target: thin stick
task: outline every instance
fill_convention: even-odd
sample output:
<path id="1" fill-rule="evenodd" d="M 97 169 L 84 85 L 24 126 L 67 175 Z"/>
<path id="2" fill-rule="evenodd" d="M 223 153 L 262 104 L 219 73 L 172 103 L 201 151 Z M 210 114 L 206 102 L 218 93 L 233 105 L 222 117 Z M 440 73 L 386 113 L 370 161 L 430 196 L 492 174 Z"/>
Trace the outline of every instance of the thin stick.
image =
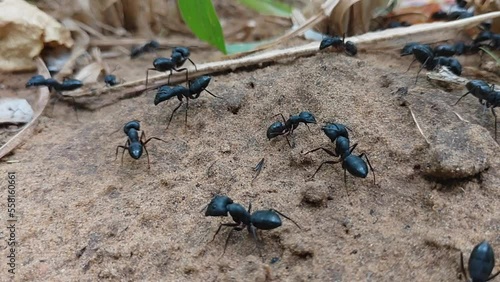
<path id="1" fill-rule="evenodd" d="M 413 119 L 420 133 L 423 137 L 428 145 L 430 145 L 430 143 L 428 139 L 424 134 L 414 114 L 410 106 L 411 105 L 407 105 L 408 109 L 409 109 Z"/>

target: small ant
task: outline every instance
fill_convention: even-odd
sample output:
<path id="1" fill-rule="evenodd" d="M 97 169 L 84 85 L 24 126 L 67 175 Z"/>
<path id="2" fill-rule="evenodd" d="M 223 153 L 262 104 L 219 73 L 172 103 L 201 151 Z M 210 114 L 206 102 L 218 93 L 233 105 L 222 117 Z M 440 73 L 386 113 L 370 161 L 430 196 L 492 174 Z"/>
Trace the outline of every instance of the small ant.
<path id="1" fill-rule="evenodd" d="M 284 116 L 281 113 L 274 116 L 275 117 L 281 115 L 283 122 L 278 121 L 272 124 L 267 130 L 267 137 L 269 140 L 276 137 L 281 135 L 285 135 L 287 142 L 292 149 L 293 147 L 288 139 L 288 135 L 292 134 L 293 132 L 298 126 L 301 122 L 305 124 L 310 131 L 308 123 L 316 124 L 316 120 L 313 114 L 309 112 L 302 112 L 297 115 L 290 115 L 289 119 L 285 120 Z"/>
<path id="2" fill-rule="evenodd" d="M 184 64 L 187 59 L 194 65 L 196 70 L 196 64 L 189 58 L 190 52 L 187 47 L 175 47 L 172 51 L 171 57 L 167 58 L 163 57 L 157 58 L 153 61 L 153 68 L 148 68 L 146 71 L 146 89 L 147 91 L 148 79 L 148 74 L 150 70 L 154 70 L 160 72 L 165 72 L 170 71 L 170 75 L 168 78 L 167 84 L 171 83 L 170 82 L 170 77 L 174 71 L 179 72 L 186 71 L 186 82 L 190 81 L 189 80 L 188 75 L 188 68 L 179 68 Z"/>
<path id="3" fill-rule="evenodd" d="M 257 210 L 250 214 L 252 206 L 250 202 L 248 210 L 246 210 L 241 204 L 235 203 L 229 197 L 221 195 L 216 195 L 210 202 L 205 213 L 205 216 L 227 216 L 228 212 L 235 223 L 221 223 L 218 228 L 211 241 L 210 242 L 214 241 L 216 236 L 220 231 L 223 226 L 229 227 L 233 227 L 227 237 L 224 248 L 223 256 L 226 250 L 228 242 L 234 230 L 239 231 L 243 230 L 246 227 L 249 233 L 253 235 L 254 238 L 261 257 L 262 257 L 262 253 L 258 244 L 258 240 L 256 232 L 257 229 L 264 230 L 271 230 L 280 227 L 282 223 L 280 215 L 291 221 L 300 229 L 302 228 L 292 219 L 280 212 L 274 209 L 264 210 Z"/>
<path id="4" fill-rule="evenodd" d="M 183 99 L 186 98 L 186 107 L 185 122 L 187 125 L 187 111 L 189 107 L 189 99 L 197 99 L 201 94 L 201 92 L 206 91 L 211 95 L 216 98 L 222 99 L 212 93 L 206 89 L 211 80 L 211 76 L 202 76 L 197 78 L 192 81 L 188 82 L 189 88 L 179 85 L 173 87 L 166 85 L 162 86 L 159 88 L 154 100 L 154 104 L 157 105 L 162 102 L 170 99 L 176 96 L 180 102 L 178 106 L 173 110 L 168 122 L 167 126 L 167 130 L 175 112 L 180 108 L 183 103 Z"/>
<path id="5" fill-rule="evenodd" d="M 327 36 L 321 41 L 320 45 L 319 50 L 322 50 L 326 48 L 331 46 L 336 49 L 339 50 L 343 50 L 347 55 L 351 56 L 355 56 L 357 53 L 357 48 L 355 44 L 351 41 L 345 41 L 345 33 L 341 39 L 339 36 Z"/>
<path id="6" fill-rule="evenodd" d="M 155 40 L 151 40 L 151 41 L 143 45 L 139 46 L 133 47 L 131 51 L 130 56 L 132 59 L 136 58 L 145 53 L 149 53 L 157 51 L 160 47 L 161 47 L 159 42 Z"/>
<path id="7" fill-rule="evenodd" d="M 144 141 L 146 137 L 144 131 L 140 130 L 140 121 L 134 120 L 126 123 L 123 128 L 124 132 L 128 138 L 124 146 L 120 145 L 116 146 L 115 161 L 118 154 L 119 148 L 123 148 L 121 162 L 123 165 L 123 158 L 125 150 L 129 150 L 128 151 L 131 157 L 137 160 L 141 157 L 143 152 L 143 148 L 146 153 L 148 161 L 148 169 L 150 169 L 150 161 L 148 152 L 146 146 L 147 143 L 153 139 L 162 141 L 166 143 L 166 141 L 156 137 L 152 137 Z M 139 138 L 139 130 L 141 134 Z"/>
<path id="8" fill-rule="evenodd" d="M 468 271 L 473 282 L 484 282 L 489 281 L 493 279 L 500 274 L 500 271 L 492 275 L 491 274 L 495 265 L 495 258 L 493 249 L 487 241 L 483 241 L 474 247 L 469 258 L 468 265 Z M 466 281 L 469 281 L 464 265 L 463 252 L 460 253 L 461 269 L 462 272 L 465 277 Z"/>

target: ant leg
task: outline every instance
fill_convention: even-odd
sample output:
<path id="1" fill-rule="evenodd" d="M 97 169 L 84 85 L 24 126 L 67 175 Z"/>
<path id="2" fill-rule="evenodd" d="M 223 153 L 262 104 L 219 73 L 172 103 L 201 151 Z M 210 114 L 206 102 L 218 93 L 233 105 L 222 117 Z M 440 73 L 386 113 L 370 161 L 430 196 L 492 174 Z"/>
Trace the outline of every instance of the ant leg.
<path id="1" fill-rule="evenodd" d="M 308 123 L 304 123 L 308 129 L 311 134 L 312 132 L 307 124 Z"/>
<path id="2" fill-rule="evenodd" d="M 349 153 L 353 153 L 351 152 L 357 147 L 358 143 L 356 143 L 352 145 L 349 149 Z"/>
<path id="3" fill-rule="evenodd" d="M 259 252 L 259 256 L 262 257 L 262 252 L 260 244 L 259 246 L 259 241 L 256 233 L 256 229 L 253 225 L 249 225 L 248 228 L 248 229 L 252 234 L 256 244 L 256 248 L 257 248 Z"/>
<path id="4" fill-rule="evenodd" d="M 215 234 L 214 234 L 213 238 L 209 243 L 213 242 L 214 241 L 216 236 L 220 231 L 223 226 L 232 227 L 236 227 L 240 225 L 239 223 L 221 223 L 218 228 Z"/>
<path id="5" fill-rule="evenodd" d="M 161 141 L 167 143 L 166 141 L 157 137 L 150 137 L 150 138 L 146 140 L 143 144 L 144 147 L 149 141 L 151 141 L 153 139 Z"/>
<path id="6" fill-rule="evenodd" d="M 486 281 L 489 281 L 493 279 L 500 274 L 500 271 L 498 271 L 498 272 L 488 278 Z"/>
<path id="7" fill-rule="evenodd" d="M 154 68 L 148 68 L 146 71 L 146 80 L 145 91 L 149 90 L 148 89 L 148 75 L 150 70 L 155 70 L 156 72 L 156 69 Z"/>
<path id="8" fill-rule="evenodd" d="M 186 71 L 186 82 L 189 88 L 189 77 L 187 68 L 183 68 L 181 69 L 173 69 L 177 72 Z"/>
<path id="9" fill-rule="evenodd" d="M 167 130 L 172 119 L 174 114 L 180 107 L 183 103 L 182 100 L 181 100 L 178 106 L 173 110 L 168 123 L 167 126 L 168 127 L 166 128 Z"/>
<path id="10" fill-rule="evenodd" d="M 195 63 L 189 58 L 187 58 L 194 66 L 195 67 L 195 71 L 197 71 L 197 67 Z"/>
<path id="11" fill-rule="evenodd" d="M 128 147 L 120 145 L 116 147 L 115 160 L 116 161 L 119 148 L 122 148 L 123 150 L 123 152 L 128 149 Z M 123 162 L 123 158 L 122 159 L 122 164 Z M 123 156 L 123 154 L 121 155 Z"/>
<path id="12" fill-rule="evenodd" d="M 271 117 L 273 118 L 277 116 L 281 116 L 283 120 L 283 121 L 286 125 L 286 121 L 282 113 L 278 113 L 280 114 L 277 114 Z"/>
<path id="13" fill-rule="evenodd" d="M 335 157 L 340 157 L 337 154 L 330 150 L 322 147 L 320 147 L 315 149 L 314 149 L 305 153 L 304 155 L 317 151 L 321 149 L 327 153 L 328 154 Z"/>
<path id="14" fill-rule="evenodd" d="M 232 229 L 231 229 L 225 241 L 223 252 L 221 255 L 221 257 L 224 255 L 227 248 L 228 243 L 233 231 L 234 231 L 236 227 Z"/>
<path id="15" fill-rule="evenodd" d="M 170 74 L 167 81 L 167 84 L 170 85 L 170 79 L 173 73 L 172 69 L 170 69 Z"/>
<path id="16" fill-rule="evenodd" d="M 491 109 L 493 116 L 494 114 L 495 124 L 495 142 L 497 139 L 497 116 L 494 110 L 494 107 L 492 107 Z"/>
<path id="17" fill-rule="evenodd" d="M 279 211 L 275 209 L 270 209 L 270 210 L 275 212 L 287 219 L 291 221 L 300 229 L 302 229 L 294 220 L 284 214 Z"/>
<path id="18" fill-rule="evenodd" d="M 146 153 L 148 162 L 148 169 L 150 169 L 150 160 L 148 151 L 146 147 L 146 146 L 143 145 L 143 147 Z"/>
<path id="19" fill-rule="evenodd" d="M 455 104 L 453 104 L 454 107 L 457 103 L 458 104 L 459 101 L 463 98 L 469 94 L 470 94 L 469 90 L 468 92 L 464 94 L 459 98 Z"/>
<path id="20" fill-rule="evenodd" d="M 358 156 L 361 158 L 364 156 L 367 161 L 369 167 L 372 172 L 374 180 L 374 186 L 376 182 L 374 170 L 369 160 L 368 156 L 364 153 L 363 153 Z"/>
<path id="21" fill-rule="evenodd" d="M 469 281 L 467 274 L 465 270 L 464 263 L 463 254 L 461 251 L 460 253 L 461 269 L 462 273 L 464 276 L 466 281 Z"/>
<path id="22" fill-rule="evenodd" d="M 410 64 L 407 70 L 406 72 L 405 70 L 405 73 L 409 71 L 412 65 L 417 59 L 414 59 Z"/>
<path id="23" fill-rule="evenodd" d="M 210 94 L 212 96 L 216 98 L 222 99 L 224 98 L 215 95 L 208 90 L 206 89 L 202 89 L 204 90 Z"/>
<path id="24" fill-rule="evenodd" d="M 322 162 L 318 168 L 315 172 L 311 177 L 311 178 L 315 178 L 314 177 L 324 164 L 335 164 L 340 162 L 343 160 L 338 160 L 340 161 L 326 161 Z"/>
<path id="25" fill-rule="evenodd" d="M 285 137 L 289 146 L 291 147 L 289 148 L 294 148 L 294 145 L 293 147 L 288 138 L 288 135 L 285 135 Z"/>
<path id="26" fill-rule="evenodd" d="M 417 73 L 415 83 L 416 86 L 418 80 L 418 76 L 421 71 L 425 66 L 426 68 L 426 65 L 428 61 L 430 58 L 429 56 L 420 67 L 418 72 Z"/>
<path id="27" fill-rule="evenodd" d="M 126 146 L 128 151 L 130 145 L 130 141 L 128 138 L 125 144 L 125 148 Z M 123 165 L 123 159 L 125 150 L 123 150 L 122 153 L 121 161 L 121 165 Z"/>

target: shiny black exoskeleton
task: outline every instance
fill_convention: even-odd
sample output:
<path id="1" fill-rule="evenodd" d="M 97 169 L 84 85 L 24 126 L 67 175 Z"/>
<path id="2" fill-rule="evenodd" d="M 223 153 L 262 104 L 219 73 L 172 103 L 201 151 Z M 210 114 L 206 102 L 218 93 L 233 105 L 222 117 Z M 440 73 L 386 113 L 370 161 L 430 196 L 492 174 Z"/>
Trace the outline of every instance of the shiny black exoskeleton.
<path id="1" fill-rule="evenodd" d="M 338 36 L 327 36 L 321 41 L 320 45 L 319 50 L 322 50 L 330 46 L 338 50 L 343 50 L 347 55 L 351 56 L 355 56 L 357 53 L 357 48 L 355 44 L 351 41 L 345 41 L 345 33 L 342 38 Z"/>
<path id="2" fill-rule="evenodd" d="M 500 91 L 496 91 L 494 88 L 494 85 L 489 85 L 485 82 L 481 80 L 471 80 L 465 85 L 468 91 L 460 97 L 454 105 L 455 105 L 464 97 L 469 94 L 471 94 L 477 98 L 482 105 L 486 108 L 490 108 L 495 120 L 495 140 L 497 140 L 497 116 L 494 108 L 500 106 Z"/>
<path id="3" fill-rule="evenodd" d="M 342 124 L 334 123 L 327 123 L 326 125 L 321 128 L 325 134 L 331 141 L 331 142 L 335 142 L 338 137 L 341 136 L 346 137 L 344 138 L 349 138 L 348 130 L 350 130 L 348 127 Z"/>
<path id="4" fill-rule="evenodd" d="M 489 281 L 493 279 L 500 274 L 500 271 L 492 275 L 491 274 L 495 265 L 495 258 L 493 249 L 487 241 L 483 241 L 474 247 L 469 258 L 468 265 L 468 271 L 472 282 L 484 282 Z M 460 256 L 461 262 L 461 270 L 467 281 L 469 281 L 469 279 L 466 271 L 464 265 L 463 253 L 461 252 Z"/>
<path id="5" fill-rule="evenodd" d="M 300 123 L 304 123 L 308 128 L 310 130 L 307 124 L 311 123 L 312 124 L 316 124 L 316 120 L 313 114 L 309 112 L 302 112 L 297 115 L 291 115 L 286 121 L 282 114 L 274 115 L 276 116 L 280 115 L 284 121 L 282 122 L 279 121 L 272 124 L 267 130 L 266 135 L 268 139 L 271 139 L 284 134 L 290 147 L 292 146 L 288 139 L 288 135 L 292 134 L 295 129 L 297 128 Z"/>
<path id="6" fill-rule="evenodd" d="M 434 57 L 431 63 L 427 65 L 427 69 L 431 70 L 437 67 L 438 66 L 446 66 L 453 73 L 459 76 L 461 75 L 462 71 L 462 67 L 460 63 L 456 58 L 448 57 Z"/>
<path id="7" fill-rule="evenodd" d="M 170 76 L 169 76 L 167 84 L 171 83 L 170 82 L 170 77 L 174 71 L 178 72 L 185 71 L 186 73 L 186 82 L 189 81 L 187 68 L 179 68 L 184 64 L 187 59 L 194 65 L 196 70 L 196 64 L 189 58 L 190 52 L 187 47 L 175 47 L 172 51 L 171 57 L 167 58 L 163 57 L 157 58 L 153 61 L 153 68 L 148 68 L 146 72 L 146 90 L 148 83 L 148 74 L 150 70 L 154 70 L 160 72 L 165 72 L 170 71 Z"/>
<path id="8" fill-rule="evenodd" d="M 368 174 L 368 166 L 372 172 L 374 179 L 374 185 L 375 183 L 375 174 L 373 169 L 368 158 L 365 153 L 363 153 L 357 156 L 352 154 L 352 151 L 357 147 L 357 143 L 350 147 L 349 144 L 350 142 L 348 138 L 343 136 L 337 136 L 336 141 L 335 152 L 325 148 L 321 147 L 312 150 L 305 153 L 306 154 L 320 150 L 320 149 L 324 151 L 328 154 L 335 157 L 340 157 L 340 159 L 335 161 L 326 161 L 322 162 L 315 172 L 311 178 L 313 178 L 321 168 L 325 164 L 334 164 L 342 162 L 342 166 L 344 170 L 344 179 L 345 185 L 347 184 L 346 180 L 347 175 L 346 174 L 347 171 L 352 175 L 356 177 L 365 178 Z M 361 158 L 365 157 L 366 162 Z"/>
<path id="9" fill-rule="evenodd" d="M 26 88 L 36 86 L 46 86 L 50 88 L 48 89 L 53 89 L 58 93 L 66 91 L 70 91 L 75 90 L 82 87 L 83 85 L 82 81 L 74 79 L 64 79 L 62 83 L 60 83 L 54 79 L 53 78 L 49 78 L 45 79 L 43 76 L 39 75 L 34 75 L 26 84 Z"/>
<path id="10" fill-rule="evenodd" d="M 187 112 L 189 105 L 189 99 L 197 99 L 203 91 L 205 91 L 214 97 L 220 98 L 212 93 L 206 89 L 211 80 L 211 76 L 202 76 L 188 82 L 189 88 L 179 85 L 173 87 L 166 85 L 160 87 L 156 95 L 154 100 L 154 104 L 157 105 L 162 102 L 168 100 L 172 98 L 177 97 L 180 102 L 178 106 L 173 110 L 168 122 L 167 130 L 175 112 L 180 108 L 183 103 L 183 99 L 186 98 L 186 109 L 185 122 L 187 125 Z"/>
<path id="11" fill-rule="evenodd" d="M 141 55 L 145 53 L 147 53 L 154 52 L 160 48 L 160 43 L 155 40 L 151 40 L 151 41 L 143 45 L 134 47 L 132 49 L 130 55 L 132 59 L 136 58 Z"/>
<path id="12" fill-rule="evenodd" d="M 146 140 L 145 132 L 140 130 L 140 122 L 136 120 L 133 120 L 125 124 L 123 129 L 128 138 L 124 146 L 120 145 L 116 147 L 115 160 L 116 160 L 118 153 L 119 149 L 123 148 L 121 161 L 123 165 L 123 158 L 125 150 L 127 150 L 132 158 L 137 159 L 141 157 L 143 153 L 143 148 L 146 153 L 148 161 L 148 169 L 150 169 L 150 161 L 148 152 L 146 146 L 147 143 L 153 139 L 158 140 L 165 142 L 165 141 L 161 139 L 156 137 L 152 137 Z M 139 131 L 141 132 L 139 136 Z"/>
<path id="13" fill-rule="evenodd" d="M 112 74 L 109 74 L 104 77 L 104 82 L 106 86 L 114 86 L 120 83 L 116 76 Z"/>
<path id="14" fill-rule="evenodd" d="M 439 56 L 448 57 L 455 56 L 453 55 L 457 54 L 457 49 L 455 45 L 446 44 L 442 44 L 435 47 L 433 51 L 435 56 Z"/>
<path id="15" fill-rule="evenodd" d="M 25 84 L 26 88 L 32 87 L 35 86 L 47 86 L 47 83 L 45 78 L 41 75 L 36 75 L 32 77 L 31 77 L 27 83 Z"/>
<path id="16" fill-rule="evenodd" d="M 413 48 L 419 45 L 423 45 L 422 44 L 415 42 L 411 42 L 406 44 L 405 45 L 402 49 L 400 54 L 401 56 L 405 56 L 412 55 L 413 53 Z M 424 45 L 427 46 L 429 45 Z M 430 49 L 430 46 L 429 47 Z"/>
<path id="17" fill-rule="evenodd" d="M 253 235 L 260 253 L 261 253 L 256 232 L 257 229 L 264 230 L 271 230 L 280 227 L 282 223 L 280 215 L 291 221 L 300 229 L 302 228 L 292 219 L 280 212 L 274 209 L 264 210 L 257 210 L 250 214 L 252 205 L 250 203 L 247 211 L 241 204 L 233 202 L 228 196 L 216 195 L 207 206 L 205 216 L 227 216 L 228 212 L 235 223 L 221 223 L 213 237 L 212 242 L 223 226 L 229 227 L 233 227 L 226 240 L 223 253 L 224 255 L 230 236 L 234 230 L 239 231 L 243 230 L 246 227 L 249 233 Z"/>

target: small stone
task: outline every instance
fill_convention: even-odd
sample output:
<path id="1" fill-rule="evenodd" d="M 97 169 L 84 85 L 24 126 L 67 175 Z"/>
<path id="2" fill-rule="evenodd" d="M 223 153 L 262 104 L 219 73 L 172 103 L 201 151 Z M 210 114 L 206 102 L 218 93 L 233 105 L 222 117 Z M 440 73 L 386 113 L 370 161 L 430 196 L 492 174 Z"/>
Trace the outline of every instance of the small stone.
<path id="1" fill-rule="evenodd" d="M 469 177 L 476 175 L 488 168 L 490 164 L 489 159 L 494 157 L 494 149 L 497 145 L 487 130 L 481 126 L 467 123 L 455 123 L 443 128 L 439 129 L 431 143 L 430 156 L 429 162 L 425 168 L 424 172 L 426 175 L 442 179 L 457 179 Z"/>
<path id="2" fill-rule="evenodd" d="M 315 206 L 320 206 L 324 204 L 327 200 L 329 191 L 327 183 L 324 181 L 311 181 L 306 183 L 305 187 L 302 192 L 303 197 L 302 201 L 308 204 Z"/>
<path id="3" fill-rule="evenodd" d="M 231 146 L 227 143 L 223 143 L 220 148 L 220 151 L 223 153 L 230 153 L 231 151 Z"/>

